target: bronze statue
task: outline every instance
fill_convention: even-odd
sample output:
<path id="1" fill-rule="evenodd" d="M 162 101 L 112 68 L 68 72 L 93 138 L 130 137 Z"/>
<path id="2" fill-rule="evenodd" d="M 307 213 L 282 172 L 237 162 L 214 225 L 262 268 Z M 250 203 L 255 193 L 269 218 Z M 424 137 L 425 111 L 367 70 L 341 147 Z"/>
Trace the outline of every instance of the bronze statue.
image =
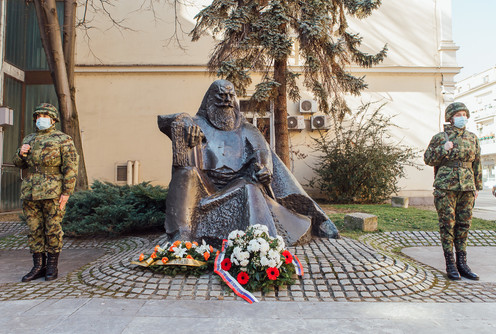
<path id="1" fill-rule="evenodd" d="M 312 235 L 335 238 L 339 237 L 337 229 L 318 205 L 309 197 L 295 178 L 268 145 L 263 136 L 256 127 L 246 121 L 240 111 L 233 84 L 225 80 L 216 80 L 206 92 L 197 115 L 193 117 L 185 113 L 158 116 L 159 129 L 172 140 L 173 150 L 172 178 L 170 183 L 166 206 L 165 230 L 174 239 L 195 240 L 205 239 L 207 242 L 219 245 L 233 229 L 245 230 L 248 225 L 262 224 L 267 226 L 271 235 L 281 235 L 289 246 L 308 242 Z"/>

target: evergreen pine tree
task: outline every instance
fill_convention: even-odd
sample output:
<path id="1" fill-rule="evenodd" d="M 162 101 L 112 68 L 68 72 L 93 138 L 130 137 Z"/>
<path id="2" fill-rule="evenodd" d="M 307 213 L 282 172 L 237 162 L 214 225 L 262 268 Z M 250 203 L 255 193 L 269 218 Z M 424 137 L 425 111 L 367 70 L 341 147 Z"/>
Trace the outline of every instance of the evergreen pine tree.
<path id="1" fill-rule="evenodd" d="M 356 77 L 344 68 L 353 63 L 363 67 L 370 67 L 382 61 L 386 55 L 386 46 L 375 55 L 365 53 L 359 50 L 362 40 L 359 34 L 348 31 L 347 17 L 365 18 L 381 5 L 381 0 L 312 0 L 304 1 L 282 0 L 215 0 L 196 16 L 197 24 L 191 33 L 193 41 L 208 33 L 221 38 L 216 46 L 208 63 L 209 70 L 234 83 L 239 96 L 246 95 L 246 89 L 252 81 L 249 73 L 260 72 L 264 75 L 257 86 L 251 100 L 258 103 L 274 99 L 274 118 L 276 145 L 276 152 L 286 165 L 289 165 L 289 154 L 287 116 L 287 97 L 296 102 L 300 97 L 296 79 L 299 75 L 288 66 L 288 59 L 296 41 L 299 46 L 300 56 L 303 61 L 304 86 L 314 94 L 322 112 L 335 114 L 340 118 L 349 110 L 343 94 L 359 95 L 361 91 L 367 87 L 363 77 Z"/>

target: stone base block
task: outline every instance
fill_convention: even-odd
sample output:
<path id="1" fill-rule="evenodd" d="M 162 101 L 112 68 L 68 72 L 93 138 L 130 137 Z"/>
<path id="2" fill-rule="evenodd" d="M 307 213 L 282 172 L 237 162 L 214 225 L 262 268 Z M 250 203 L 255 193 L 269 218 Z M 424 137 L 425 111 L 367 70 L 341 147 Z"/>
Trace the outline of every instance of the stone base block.
<path id="1" fill-rule="evenodd" d="M 363 213 L 350 213 L 344 217 L 344 222 L 345 228 L 349 229 L 358 230 L 369 232 L 376 231 L 378 224 L 377 220 L 377 216 L 369 214 Z"/>
<path id="2" fill-rule="evenodd" d="M 391 199 L 392 208 L 393 207 L 408 208 L 409 203 L 409 199 L 408 197 L 394 196 Z"/>

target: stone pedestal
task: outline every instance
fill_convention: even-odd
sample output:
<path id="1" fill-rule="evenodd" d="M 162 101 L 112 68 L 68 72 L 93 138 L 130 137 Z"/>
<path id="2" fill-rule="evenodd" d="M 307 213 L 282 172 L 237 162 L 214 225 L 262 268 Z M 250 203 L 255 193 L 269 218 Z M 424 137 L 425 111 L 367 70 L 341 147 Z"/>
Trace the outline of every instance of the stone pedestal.
<path id="1" fill-rule="evenodd" d="M 409 202 L 409 198 L 407 197 L 393 196 L 391 199 L 391 203 L 392 207 L 408 208 Z"/>
<path id="2" fill-rule="evenodd" d="M 350 213 L 344 217 L 344 222 L 345 228 L 355 230 L 359 230 L 363 231 L 368 232 L 376 231 L 378 225 L 377 220 L 377 216 L 369 214 L 363 213 Z"/>

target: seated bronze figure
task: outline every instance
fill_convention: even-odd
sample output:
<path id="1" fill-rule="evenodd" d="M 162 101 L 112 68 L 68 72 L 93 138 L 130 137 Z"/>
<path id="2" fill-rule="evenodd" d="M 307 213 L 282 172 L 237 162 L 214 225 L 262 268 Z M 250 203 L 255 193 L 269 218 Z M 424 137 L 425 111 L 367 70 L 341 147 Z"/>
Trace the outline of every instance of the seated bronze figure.
<path id="1" fill-rule="evenodd" d="M 185 113 L 158 116 L 159 129 L 172 140 L 173 150 L 172 178 L 170 183 L 166 206 L 165 230 L 174 239 L 206 241 L 218 245 L 234 229 L 245 230 L 248 225 L 262 224 L 267 226 L 271 235 L 281 235 L 289 246 L 308 242 L 312 235 L 335 238 L 339 237 L 337 229 L 320 207 L 309 197 L 295 178 L 268 145 L 265 139 L 255 126 L 247 122 L 240 112 L 233 84 L 225 80 L 217 80 L 210 87 L 204 97 L 197 115 L 193 117 Z"/>

